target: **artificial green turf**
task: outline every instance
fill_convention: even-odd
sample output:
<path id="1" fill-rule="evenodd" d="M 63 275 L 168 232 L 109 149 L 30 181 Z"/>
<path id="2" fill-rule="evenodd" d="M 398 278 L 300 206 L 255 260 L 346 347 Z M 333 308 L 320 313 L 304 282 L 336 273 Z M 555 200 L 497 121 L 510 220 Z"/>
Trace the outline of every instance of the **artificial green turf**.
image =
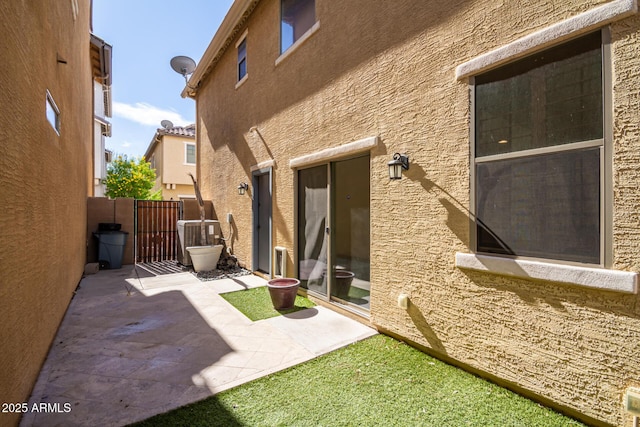
<path id="1" fill-rule="evenodd" d="M 253 321 L 256 321 L 294 312 L 316 306 L 313 302 L 306 298 L 298 295 L 296 298 L 293 308 L 285 310 L 274 310 L 267 286 L 262 286 L 256 288 L 220 294 L 220 295 L 242 313 Z"/>
<path id="2" fill-rule="evenodd" d="M 524 427 L 579 426 L 583 424 L 466 372 L 446 364 L 394 339 L 382 335 L 378 335 L 305 363 L 226 391 L 207 399 L 143 421 L 138 426 L 421 426 L 520 426 Z"/>

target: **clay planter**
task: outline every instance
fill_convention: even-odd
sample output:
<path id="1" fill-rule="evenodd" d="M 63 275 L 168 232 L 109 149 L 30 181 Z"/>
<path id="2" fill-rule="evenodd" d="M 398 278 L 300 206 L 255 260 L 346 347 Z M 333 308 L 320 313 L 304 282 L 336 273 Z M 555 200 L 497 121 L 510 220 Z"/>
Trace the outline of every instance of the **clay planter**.
<path id="1" fill-rule="evenodd" d="M 278 278 L 269 281 L 267 285 L 273 305 L 276 310 L 284 310 L 292 308 L 294 306 L 296 297 L 300 282 L 299 280 L 291 278 Z"/>
<path id="2" fill-rule="evenodd" d="M 355 275 L 353 272 L 344 270 L 336 270 L 335 273 L 336 297 L 344 299 L 347 298 L 350 290 L 351 284 Z"/>

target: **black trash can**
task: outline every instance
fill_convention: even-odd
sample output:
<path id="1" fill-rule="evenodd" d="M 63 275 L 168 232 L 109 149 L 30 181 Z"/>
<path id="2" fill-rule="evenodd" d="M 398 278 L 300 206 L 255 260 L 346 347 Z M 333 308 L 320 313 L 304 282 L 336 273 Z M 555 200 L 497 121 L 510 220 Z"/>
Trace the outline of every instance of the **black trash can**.
<path id="1" fill-rule="evenodd" d="M 117 269 L 121 268 L 128 232 L 118 231 L 100 231 L 92 233 L 98 240 L 99 245 L 98 250 L 98 260 L 100 269 Z"/>

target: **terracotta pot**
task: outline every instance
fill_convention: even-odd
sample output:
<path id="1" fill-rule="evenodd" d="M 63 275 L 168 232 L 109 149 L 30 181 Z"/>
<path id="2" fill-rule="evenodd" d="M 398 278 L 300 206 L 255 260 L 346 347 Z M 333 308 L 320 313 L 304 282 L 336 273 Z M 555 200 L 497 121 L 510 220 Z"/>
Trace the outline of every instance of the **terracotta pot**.
<path id="1" fill-rule="evenodd" d="M 283 310 L 292 308 L 294 306 L 296 297 L 300 282 L 299 280 L 291 278 L 279 278 L 268 281 L 267 285 L 273 305 L 276 310 Z"/>

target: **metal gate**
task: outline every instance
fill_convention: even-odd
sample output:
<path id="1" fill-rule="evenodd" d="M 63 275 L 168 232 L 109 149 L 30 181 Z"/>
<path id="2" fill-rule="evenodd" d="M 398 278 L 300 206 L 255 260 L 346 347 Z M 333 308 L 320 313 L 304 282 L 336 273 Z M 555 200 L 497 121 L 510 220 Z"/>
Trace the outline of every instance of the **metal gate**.
<path id="1" fill-rule="evenodd" d="M 135 209 L 135 215 L 136 263 L 144 263 L 177 259 L 178 242 L 177 221 L 182 219 L 183 215 L 182 201 L 158 201 L 136 200 Z"/>

